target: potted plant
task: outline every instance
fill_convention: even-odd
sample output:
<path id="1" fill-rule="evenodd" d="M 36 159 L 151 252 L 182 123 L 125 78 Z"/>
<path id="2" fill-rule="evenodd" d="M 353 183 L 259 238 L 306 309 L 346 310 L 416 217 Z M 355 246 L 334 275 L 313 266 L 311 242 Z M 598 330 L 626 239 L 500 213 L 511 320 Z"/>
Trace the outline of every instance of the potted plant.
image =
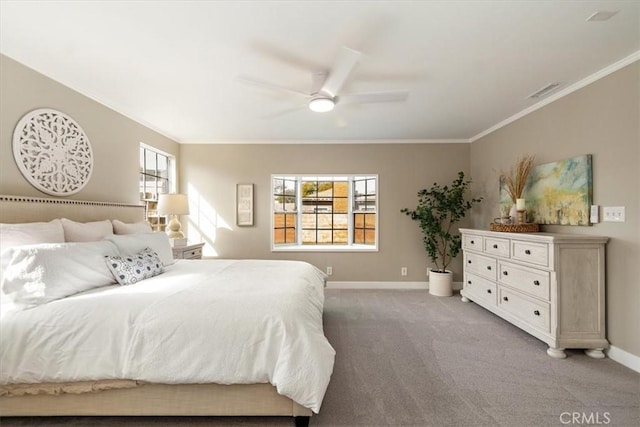
<path id="1" fill-rule="evenodd" d="M 465 201 L 464 195 L 471 181 L 464 181 L 464 174 L 461 170 L 451 185 L 443 187 L 436 183 L 428 189 L 423 189 L 418 192 L 418 206 L 413 210 L 405 208 L 400 211 L 411 217 L 411 219 L 417 221 L 423 235 L 423 243 L 430 259 L 436 266 L 429 271 L 429 293 L 438 296 L 452 296 L 453 274 L 447 268 L 451 262 L 458 254 L 461 248 L 461 237 L 453 226 L 462 219 L 471 208 L 482 200 L 482 198 L 473 198 Z"/>

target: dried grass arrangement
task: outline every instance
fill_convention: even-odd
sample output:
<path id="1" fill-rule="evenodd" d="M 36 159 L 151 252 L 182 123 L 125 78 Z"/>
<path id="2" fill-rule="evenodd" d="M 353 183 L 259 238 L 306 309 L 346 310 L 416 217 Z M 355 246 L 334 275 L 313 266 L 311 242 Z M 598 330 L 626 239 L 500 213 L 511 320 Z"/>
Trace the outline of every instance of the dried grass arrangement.
<path id="1" fill-rule="evenodd" d="M 507 192 L 515 205 L 517 199 L 521 198 L 526 184 L 527 179 L 534 165 L 535 156 L 530 155 L 519 158 L 515 166 L 510 169 L 508 173 L 503 172 L 502 174 L 504 178 Z"/>

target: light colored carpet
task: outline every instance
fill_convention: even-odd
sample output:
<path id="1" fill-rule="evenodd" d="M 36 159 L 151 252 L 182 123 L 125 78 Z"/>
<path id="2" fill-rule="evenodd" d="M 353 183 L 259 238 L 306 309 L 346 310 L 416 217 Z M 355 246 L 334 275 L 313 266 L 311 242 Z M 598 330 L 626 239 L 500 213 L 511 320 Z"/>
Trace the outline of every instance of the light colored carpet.
<path id="1" fill-rule="evenodd" d="M 461 302 L 459 297 L 441 298 L 431 296 L 425 291 L 377 291 L 326 290 L 325 333 L 337 352 L 335 369 L 320 414 L 311 418 L 311 426 L 571 426 L 571 413 L 578 413 L 582 424 L 604 424 L 614 426 L 640 426 L 640 375 L 609 359 L 599 360 L 589 358 L 580 351 L 569 351 L 567 359 L 557 360 L 547 356 L 545 344 L 476 305 Z M 123 425 L 135 427 L 194 426 L 292 426 L 292 419 L 280 417 L 231 417 L 181 417 L 173 418 L 151 417 L 66 417 L 62 418 L 3 418 L 1 426 L 102 426 Z"/>

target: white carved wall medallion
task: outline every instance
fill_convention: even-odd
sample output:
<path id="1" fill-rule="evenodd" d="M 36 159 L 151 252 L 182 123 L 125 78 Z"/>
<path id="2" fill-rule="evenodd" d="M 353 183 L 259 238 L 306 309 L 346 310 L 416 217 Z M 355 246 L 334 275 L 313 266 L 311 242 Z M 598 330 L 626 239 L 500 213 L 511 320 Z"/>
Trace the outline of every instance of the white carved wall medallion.
<path id="1" fill-rule="evenodd" d="M 93 156 L 90 142 L 81 127 L 70 117 L 62 112 L 50 109 L 38 109 L 28 113 L 18 122 L 13 135 L 13 150 L 14 158 L 23 176 L 35 187 L 41 191 L 54 196 L 65 196 L 77 193 L 89 182 L 93 168 Z"/>

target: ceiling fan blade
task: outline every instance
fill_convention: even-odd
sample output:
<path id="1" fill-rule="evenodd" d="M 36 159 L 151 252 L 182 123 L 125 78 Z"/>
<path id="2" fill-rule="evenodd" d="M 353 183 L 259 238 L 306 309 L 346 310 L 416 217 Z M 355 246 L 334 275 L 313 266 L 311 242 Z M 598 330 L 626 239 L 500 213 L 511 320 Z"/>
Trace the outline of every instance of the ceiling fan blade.
<path id="1" fill-rule="evenodd" d="M 281 93 L 284 92 L 307 98 L 309 98 L 310 95 L 306 93 L 282 86 L 260 80 L 245 76 L 238 76 L 234 79 L 238 82 L 247 85 L 261 88 Z"/>
<path id="2" fill-rule="evenodd" d="M 406 91 L 389 91 L 387 92 L 381 92 L 363 93 L 346 95 L 338 97 L 337 103 L 340 104 L 369 103 L 400 102 L 405 102 L 410 92 Z"/>
<path id="3" fill-rule="evenodd" d="M 362 53 L 346 47 L 343 47 L 336 62 L 330 72 L 320 91 L 322 93 L 334 97 L 336 96 L 357 64 Z"/>
<path id="4" fill-rule="evenodd" d="M 267 120 L 276 118 L 289 114 L 305 109 L 309 109 L 307 104 L 303 104 L 295 107 L 290 108 L 262 116 L 260 117 L 263 119 Z"/>

